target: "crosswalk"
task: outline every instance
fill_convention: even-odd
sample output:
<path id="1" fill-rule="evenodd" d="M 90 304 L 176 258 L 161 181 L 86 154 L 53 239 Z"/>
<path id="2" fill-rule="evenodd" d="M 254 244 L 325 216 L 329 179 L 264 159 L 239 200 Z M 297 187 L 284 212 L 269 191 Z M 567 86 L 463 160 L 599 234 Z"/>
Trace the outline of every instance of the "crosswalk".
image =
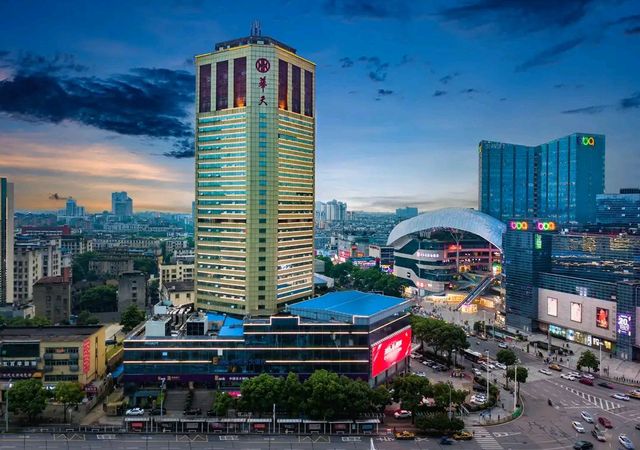
<path id="1" fill-rule="evenodd" d="M 503 450 L 503 448 L 494 437 L 491 433 L 484 428 L 480 427 L 474 427 L 473 430 L 474 434 L 474 438 L 477 443 L 481 449 L 486 450 Z"/>
<path id="2" fill-rule="evenodd" d="M 624 407 L 621 404 L 595 396 L 585 392 L 581 391 L 570 386 L 565 386 L 564 384 L 552 382 L 554 384 L 568 391 L 573 393 L 582 398 L 588 402 L 606 411 L 612 411 L 619 410 Z"/>

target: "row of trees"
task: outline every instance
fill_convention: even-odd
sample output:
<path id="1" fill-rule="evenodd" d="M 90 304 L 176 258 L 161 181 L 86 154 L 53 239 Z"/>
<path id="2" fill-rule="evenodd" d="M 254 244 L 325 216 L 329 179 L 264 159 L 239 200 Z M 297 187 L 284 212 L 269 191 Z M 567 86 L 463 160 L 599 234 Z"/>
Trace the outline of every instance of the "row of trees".
<path id="1" fill-rule="evenodd" d="M 270 414 L 275 404 L 277 410 L 285 413 L 291 417 L 307 416 L 313 419 L 332 420 L 338 418 L 352 418 L 364 413 L 380 411 L 390 402 L 391 397 L 388 390 L 382 386 L 373 389 L 364 381 L 351 379 L 325 370 L 318 370 L 302 383 L 296 374 L 290 373 L 285 379 L 265 374 L 243 381 L 240 399 L 233 399 L 227 394 L 220 394 L 216 396 L 213 407 L 217 414 L 224 415 L 230 408 L 260 414 Z"/>
<path id="2" fill-rule="evenodd" d="M 64 409 L 63 421 L 66 423 L 67 417 L 67 410 L 70 406 L 74 406 L 81 402 L 84 397 L 84 393 L 81 387 L 78 383 L 70 382 L 59 382 L 53 391 L 46 390 L 41 381 L 34 379 L 16 381 L 9 390 L 8 394 L 9 402 L 9 410 L 13 413 L 22 416 L 28 423 L 32 423 L 44 410 L 50 401 L 55 401 L 62 405 Z"/>
<path id="3" fill-rule="evenodd" d="M 343 289 L 354 289 L 367 292 L 372 291 L 380 292 L 389 296 L 401 297 L 407 283 L 402 279 L 383 272 L 377 267 L 366 269 L 361 269 L 350 262 L 342 263 L 334 265 L 330 258 L 324 257 L 319 257 L 325 264 L 325 275 L 333 278 L 337 287 Z"/>
<path id="4" fill-rule="evenodd" d="M 422 342 L 423 347 L 426 345 L 431 347 L 438 356 L 445 352 L 450 363 L 453 350 L 458 352 L 469 347 L 465 331 L 460 327 L 442 320 L 428 317 L 423 317 L 414 315 L 412 318 L 412 328 L 414 337 Z"/>

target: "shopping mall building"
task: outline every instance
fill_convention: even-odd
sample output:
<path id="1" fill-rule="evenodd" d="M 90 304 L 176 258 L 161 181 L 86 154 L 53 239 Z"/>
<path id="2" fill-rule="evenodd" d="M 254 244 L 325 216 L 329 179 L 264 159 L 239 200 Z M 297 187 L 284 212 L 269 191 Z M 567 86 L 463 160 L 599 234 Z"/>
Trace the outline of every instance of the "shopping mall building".
<path id="1" fill-rule="evenodd" d="M 303 379 L 321 368 L 356 379 L 367 380 L 372 386 L 408 369 L 411 350 L 410 302 L 404 299 L 354 291 L 343 291 L 329 294 L 288 306 L 286 312 L 268 317 L 237 319 L 224 315 L 194 312 L 184 307 L 177 310 L 156 304 L 154 317 L 132 331 L 124 342 L 124 381 L 155 386 L 164 379 L 170 385 L 185 385 L 191 383 L 218 388 L 238 386 L 243 380 L 264 373 L 284 377 L 290 372 L 296 373 Z"/>

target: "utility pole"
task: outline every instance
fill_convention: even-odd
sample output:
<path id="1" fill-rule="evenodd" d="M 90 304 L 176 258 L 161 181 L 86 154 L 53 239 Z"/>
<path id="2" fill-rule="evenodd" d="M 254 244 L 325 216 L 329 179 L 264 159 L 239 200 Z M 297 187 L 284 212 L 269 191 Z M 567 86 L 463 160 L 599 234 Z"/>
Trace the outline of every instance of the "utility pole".
<path id="1" fill-rule="evenodd" d="M 515 385 L 514 390 L 514 412 L 516 411 L 517 405 L 517 395 L 518 385 L 517 372 L 518 366 L 516 362 L 514 370 L 514 381 Z"/>
<path id="2" fill-rule="evenodd" d="M 485 350 L 486 358 L 486 367 L 487 371 L 486 375 L 487 381 L 487 400 L 489 400 L 490 396 L 489 374 L 489 350 Z"/>
<path id="3" fill-rule="evenodd" d="M 9 423 L 9 392 L 12 386 L 12 379 L 10 378 L 7 384 L 6 396 L 5 403 L 6 408 L 5 413 L 5 433 L 8 433 Z"/>

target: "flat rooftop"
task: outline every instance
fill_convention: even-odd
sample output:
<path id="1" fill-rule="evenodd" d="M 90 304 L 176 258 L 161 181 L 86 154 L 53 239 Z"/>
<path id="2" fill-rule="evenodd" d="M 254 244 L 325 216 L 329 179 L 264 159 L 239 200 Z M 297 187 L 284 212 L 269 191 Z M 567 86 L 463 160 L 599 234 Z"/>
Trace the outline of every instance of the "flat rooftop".
<path id="1" fill-rule="evenodd" d="M 314 320 L 332 320 L 351 323 L 355 323 L 357 318 L 367 319 L 363 322 L 369 323 L 400 312 L 409 307 L 410 302 L 406 299 L 356 291 L 340 291 L 331 293 L 312 299 L 300 302 L 289 306 L 288 310 L 291 314 Z"/>
<path id="2" fill-rule="evenodd" d="M 7 327 L 0 329 L 0 341 L 19 341 L 24 340 L 57 341 L 68 341 L 83 340 L 92 335 L 102 328 L 102 326 L 46 326 L 42 327 Z"/>

